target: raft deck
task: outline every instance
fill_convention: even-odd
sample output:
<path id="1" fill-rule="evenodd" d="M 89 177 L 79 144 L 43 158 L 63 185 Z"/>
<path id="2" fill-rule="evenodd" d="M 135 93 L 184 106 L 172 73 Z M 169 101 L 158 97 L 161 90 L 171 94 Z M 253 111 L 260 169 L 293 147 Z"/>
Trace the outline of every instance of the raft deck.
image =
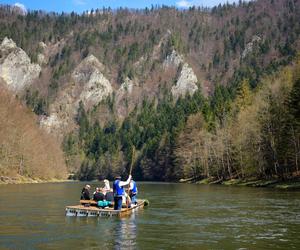
<path id="1" fill-rule="evenodd" d="M 99 216 L 100 217 L 110 217 L 115 216 L 120 217 L 128 215 L 140 208 L 143 208 L 145 204 L 145 200 L 137 200 L 137 204 L 133 205 L 129 208 L 123 208 L 120 210 L 115 210 L 112 208 L 101 208 L 94 206 L 89 206 L 87 207 L 83 205 L 67 206 L 66 209 L 66 216 L 73 216 L 82 217 L 86 216 L 93 217 Z"/>

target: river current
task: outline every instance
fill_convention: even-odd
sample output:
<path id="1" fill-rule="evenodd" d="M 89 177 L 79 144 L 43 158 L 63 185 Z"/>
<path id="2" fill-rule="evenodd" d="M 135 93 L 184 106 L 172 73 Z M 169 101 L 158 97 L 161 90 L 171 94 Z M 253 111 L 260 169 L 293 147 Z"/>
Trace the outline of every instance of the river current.
<path id="1" fill-rule="evenodd" d="M 179 184 L 161 183 L 138 183 L 139 193 L 139 198 L 149 199 L 150 206 L 136 212 L 130 216 L 123 218 L 65 217 L 65 206 L 78 204 L 81 189 L 85 183 L 75 182 L 62 183 L 0 185 L 0 249 L 166 249 L 299 249 L 300 243 L 300 191 L 284 191 L 267 188 L 231 187 L 216 185 Z M 103 183 L 91 182 L 92 190 Z"/>

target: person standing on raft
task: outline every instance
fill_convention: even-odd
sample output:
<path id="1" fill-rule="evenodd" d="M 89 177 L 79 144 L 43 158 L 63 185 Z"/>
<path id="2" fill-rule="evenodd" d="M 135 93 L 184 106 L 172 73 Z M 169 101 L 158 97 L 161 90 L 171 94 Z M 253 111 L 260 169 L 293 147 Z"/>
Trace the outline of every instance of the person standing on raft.
<path id="1" fill-rule="evenodd" d="M 114 210 L 121 210 L 122 208 L 122 197 L 125 195 L 124 186 L 128 185 L 130 182 L 132 177 L 130 174 L 126 182 L 122 181 L 120 176 L 116 176 L 113 184 L 114 202 Z"/>
<path id="2" fill-rule="evenodd" d="M 130 182 L 129 193 L 130 199 L 131 197 L 131 201 L 133 204 L 137 204 L 136 196 L 137 196 L 138 191 L 136 183 L 133 179 Z"/>

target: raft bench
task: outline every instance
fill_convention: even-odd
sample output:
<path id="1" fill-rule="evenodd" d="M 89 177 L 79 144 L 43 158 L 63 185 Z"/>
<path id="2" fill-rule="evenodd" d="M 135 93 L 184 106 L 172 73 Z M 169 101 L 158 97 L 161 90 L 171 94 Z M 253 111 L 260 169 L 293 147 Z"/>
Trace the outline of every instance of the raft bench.
<path id="1" fill-rule="evenodd" d="M 97 206 L 97 202 L 93 200 L 80 200 L 80 204 L 83 205 Z"/>

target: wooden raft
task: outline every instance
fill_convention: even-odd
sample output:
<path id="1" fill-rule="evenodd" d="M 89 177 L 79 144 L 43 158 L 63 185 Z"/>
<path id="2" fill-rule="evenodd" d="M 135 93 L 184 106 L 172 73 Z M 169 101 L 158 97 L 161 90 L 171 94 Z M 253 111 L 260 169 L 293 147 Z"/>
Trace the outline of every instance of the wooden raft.
<path id="1" fill-rule="evenodd" d="M 90 204 L 91 206 L 85 207 L 87 206 L 82 205 L 68 206 L 66 208 L 66 216 L 68 216 L 87 217 L 85 216 L 94 217 L 98 216 L 101 217 L 110 217 L 115 216 L 120 217 L 128 215 L 140 208 L 144 208 L 145 200 L 137 200 L 137 204 L 133 205 L 129 208 L 123 208 L 120 210 L 115 210 L 112 208 L 100 208 L 92 205 L 97 205 L 95 201 L 82 202 L 81 200 L 81 204 Z"/>

